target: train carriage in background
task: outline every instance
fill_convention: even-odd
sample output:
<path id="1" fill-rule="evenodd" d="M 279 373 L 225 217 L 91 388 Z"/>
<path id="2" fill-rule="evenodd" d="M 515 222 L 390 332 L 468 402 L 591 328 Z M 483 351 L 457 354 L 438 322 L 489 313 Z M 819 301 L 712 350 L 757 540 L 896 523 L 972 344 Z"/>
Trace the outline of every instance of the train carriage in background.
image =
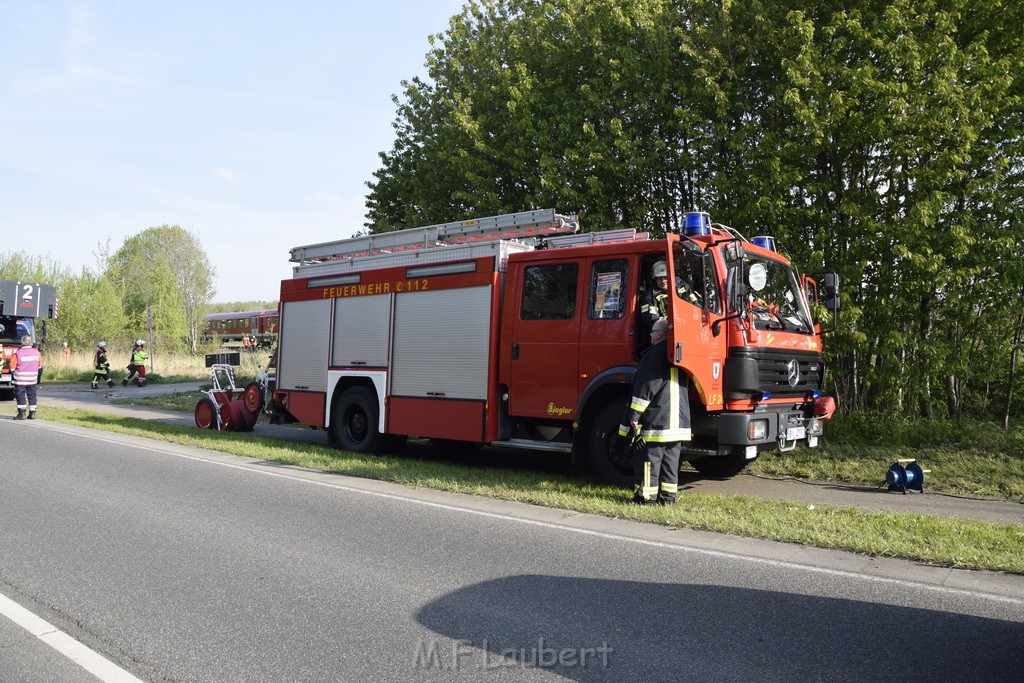
<path id="1" fill-rule="evenodd" d="M 203 343 L 217 338 L 223 345 L 232 347 L 241 345 L 243 336 L 254 336 L 259 347 L 271 347 L 277 342 L 279 317 L 277 309 L 214 313 L 205 316 L 206 325 L 200 339 Z"/>

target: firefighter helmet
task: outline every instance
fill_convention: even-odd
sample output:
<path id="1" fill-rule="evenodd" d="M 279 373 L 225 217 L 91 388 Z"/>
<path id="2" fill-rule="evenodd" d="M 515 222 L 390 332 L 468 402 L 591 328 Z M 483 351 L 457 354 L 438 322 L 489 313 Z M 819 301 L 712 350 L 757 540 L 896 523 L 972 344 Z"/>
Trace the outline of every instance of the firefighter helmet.
<path id="1" fill-rule="evenodd" d="M 665 261 L 659 261 L 653 264 L 652 271 L 652 277 L 656 278 L 661 277 L 667 277 L 667 267 Z"/>
<path id="2" fill-rule="evenodd" d="M 143 346 L 145 345 L 145 341 L 141 339 L 140 339 L 136 341 L 136 345 L 139 346 Z"/>
<path id="3" fill-rule="evenodd" d="M 106 348 L 106 343 L 105 341 L 102 341 L 98 342 L 98 347 L 102 349 L 105 348 Z"/>

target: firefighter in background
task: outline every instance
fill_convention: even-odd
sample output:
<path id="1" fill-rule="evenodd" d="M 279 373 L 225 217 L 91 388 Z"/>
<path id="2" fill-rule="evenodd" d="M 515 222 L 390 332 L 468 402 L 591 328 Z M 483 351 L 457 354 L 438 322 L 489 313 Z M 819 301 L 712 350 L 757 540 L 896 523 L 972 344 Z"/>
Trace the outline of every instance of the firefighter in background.
<path id="1" fill-rule="evenodd" d="M 248 335 L 243 335 L 241 340 L 243 353 L 250 351 L 250 341 Z"/>
<path id="2" fill-rule="evenodd" d="M 126 386 L 135 378 L 136 385 L 140 387 L 146 386 L 145 375 L 146 371 L 145 364 L 148 358 L 144 349 L 145 341 L 139 338 L 135 343 L 132 354 L 131 360 L 128 366 L 129 374 L 122 382 L 122 386 Z"/>
<path id="3" fill-rule="evenodd" d="M 635 488 L 633 503 L 645 505 L 673 503 L 677 497 L 681 443 L 691 439 L 691 425 L 688 392 L 688 380 L 684 371 L 668 362 L 666 335 L 668 324 L 666 319 L 655 321 L 651 337 L 652 346 L 641 359 L 634 379 L 631 402 L 619 428 L 619 435 L 635 441 L 642 440 L 645 448 L 634 450 L 633 460 Z"/>
<path id="4" fill-rule="evenodd" d="M 94 356 L 94 376 L 91 382 L 91 388 L 95 390 L 98 386 L 99 381 L 103 380 L 107 383 L 108 387 L 114 387 L 116 383 L 109 377 L 110 364 L 106 352 L 106 341 L 99 341 Z"/>
<path id="5" fill-rule="evenodd" d="M 39 351 L 32 347 L 32 338 L 26 335 L 21 338 L 21 347 L 10 357 L 10 363 L 16 395 L 17 413 L 14 420 L 35 419 L 37 407 L 37 385 L 39 378 L 41 366 L 41 355 Z"/>

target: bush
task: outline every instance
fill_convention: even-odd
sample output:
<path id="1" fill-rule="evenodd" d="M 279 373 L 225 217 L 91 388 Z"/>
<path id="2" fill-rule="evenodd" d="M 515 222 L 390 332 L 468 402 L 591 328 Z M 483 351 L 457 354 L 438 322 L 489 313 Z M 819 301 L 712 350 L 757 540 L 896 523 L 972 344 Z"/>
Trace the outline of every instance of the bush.
<path id="1" fill-rule="evenodd" d="M 1016 427 L 1004 432 L 998 423 L 967 419 L 958 421 L 946 419 L 927 419 L 915 417 L 886 415 L 879 413 L 866 412 L 850 415 L 835 416 L 826 426 L 827 440 L 834 444 L 855 444 L 913 449 L 941 447 L 996 452 L 1019 458 L 1024 451 L 1024 429 Z"/>

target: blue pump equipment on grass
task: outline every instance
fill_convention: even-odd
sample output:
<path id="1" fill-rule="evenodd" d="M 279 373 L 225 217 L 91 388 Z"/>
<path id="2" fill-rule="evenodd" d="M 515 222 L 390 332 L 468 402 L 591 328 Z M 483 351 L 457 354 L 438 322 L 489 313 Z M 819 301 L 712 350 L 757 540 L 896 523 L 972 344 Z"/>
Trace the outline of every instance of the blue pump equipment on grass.
<path id="1" fill-rule="evenodd" d="M 923 493 L 924 473 L 930 473 L 930 470 L 923 470 L 915 459 L 898 459 L 892 463 L 887 472 L 886 479 L 889 485 L 888 491 L 901 491 L 904 495 L 909 490 Z"/>

